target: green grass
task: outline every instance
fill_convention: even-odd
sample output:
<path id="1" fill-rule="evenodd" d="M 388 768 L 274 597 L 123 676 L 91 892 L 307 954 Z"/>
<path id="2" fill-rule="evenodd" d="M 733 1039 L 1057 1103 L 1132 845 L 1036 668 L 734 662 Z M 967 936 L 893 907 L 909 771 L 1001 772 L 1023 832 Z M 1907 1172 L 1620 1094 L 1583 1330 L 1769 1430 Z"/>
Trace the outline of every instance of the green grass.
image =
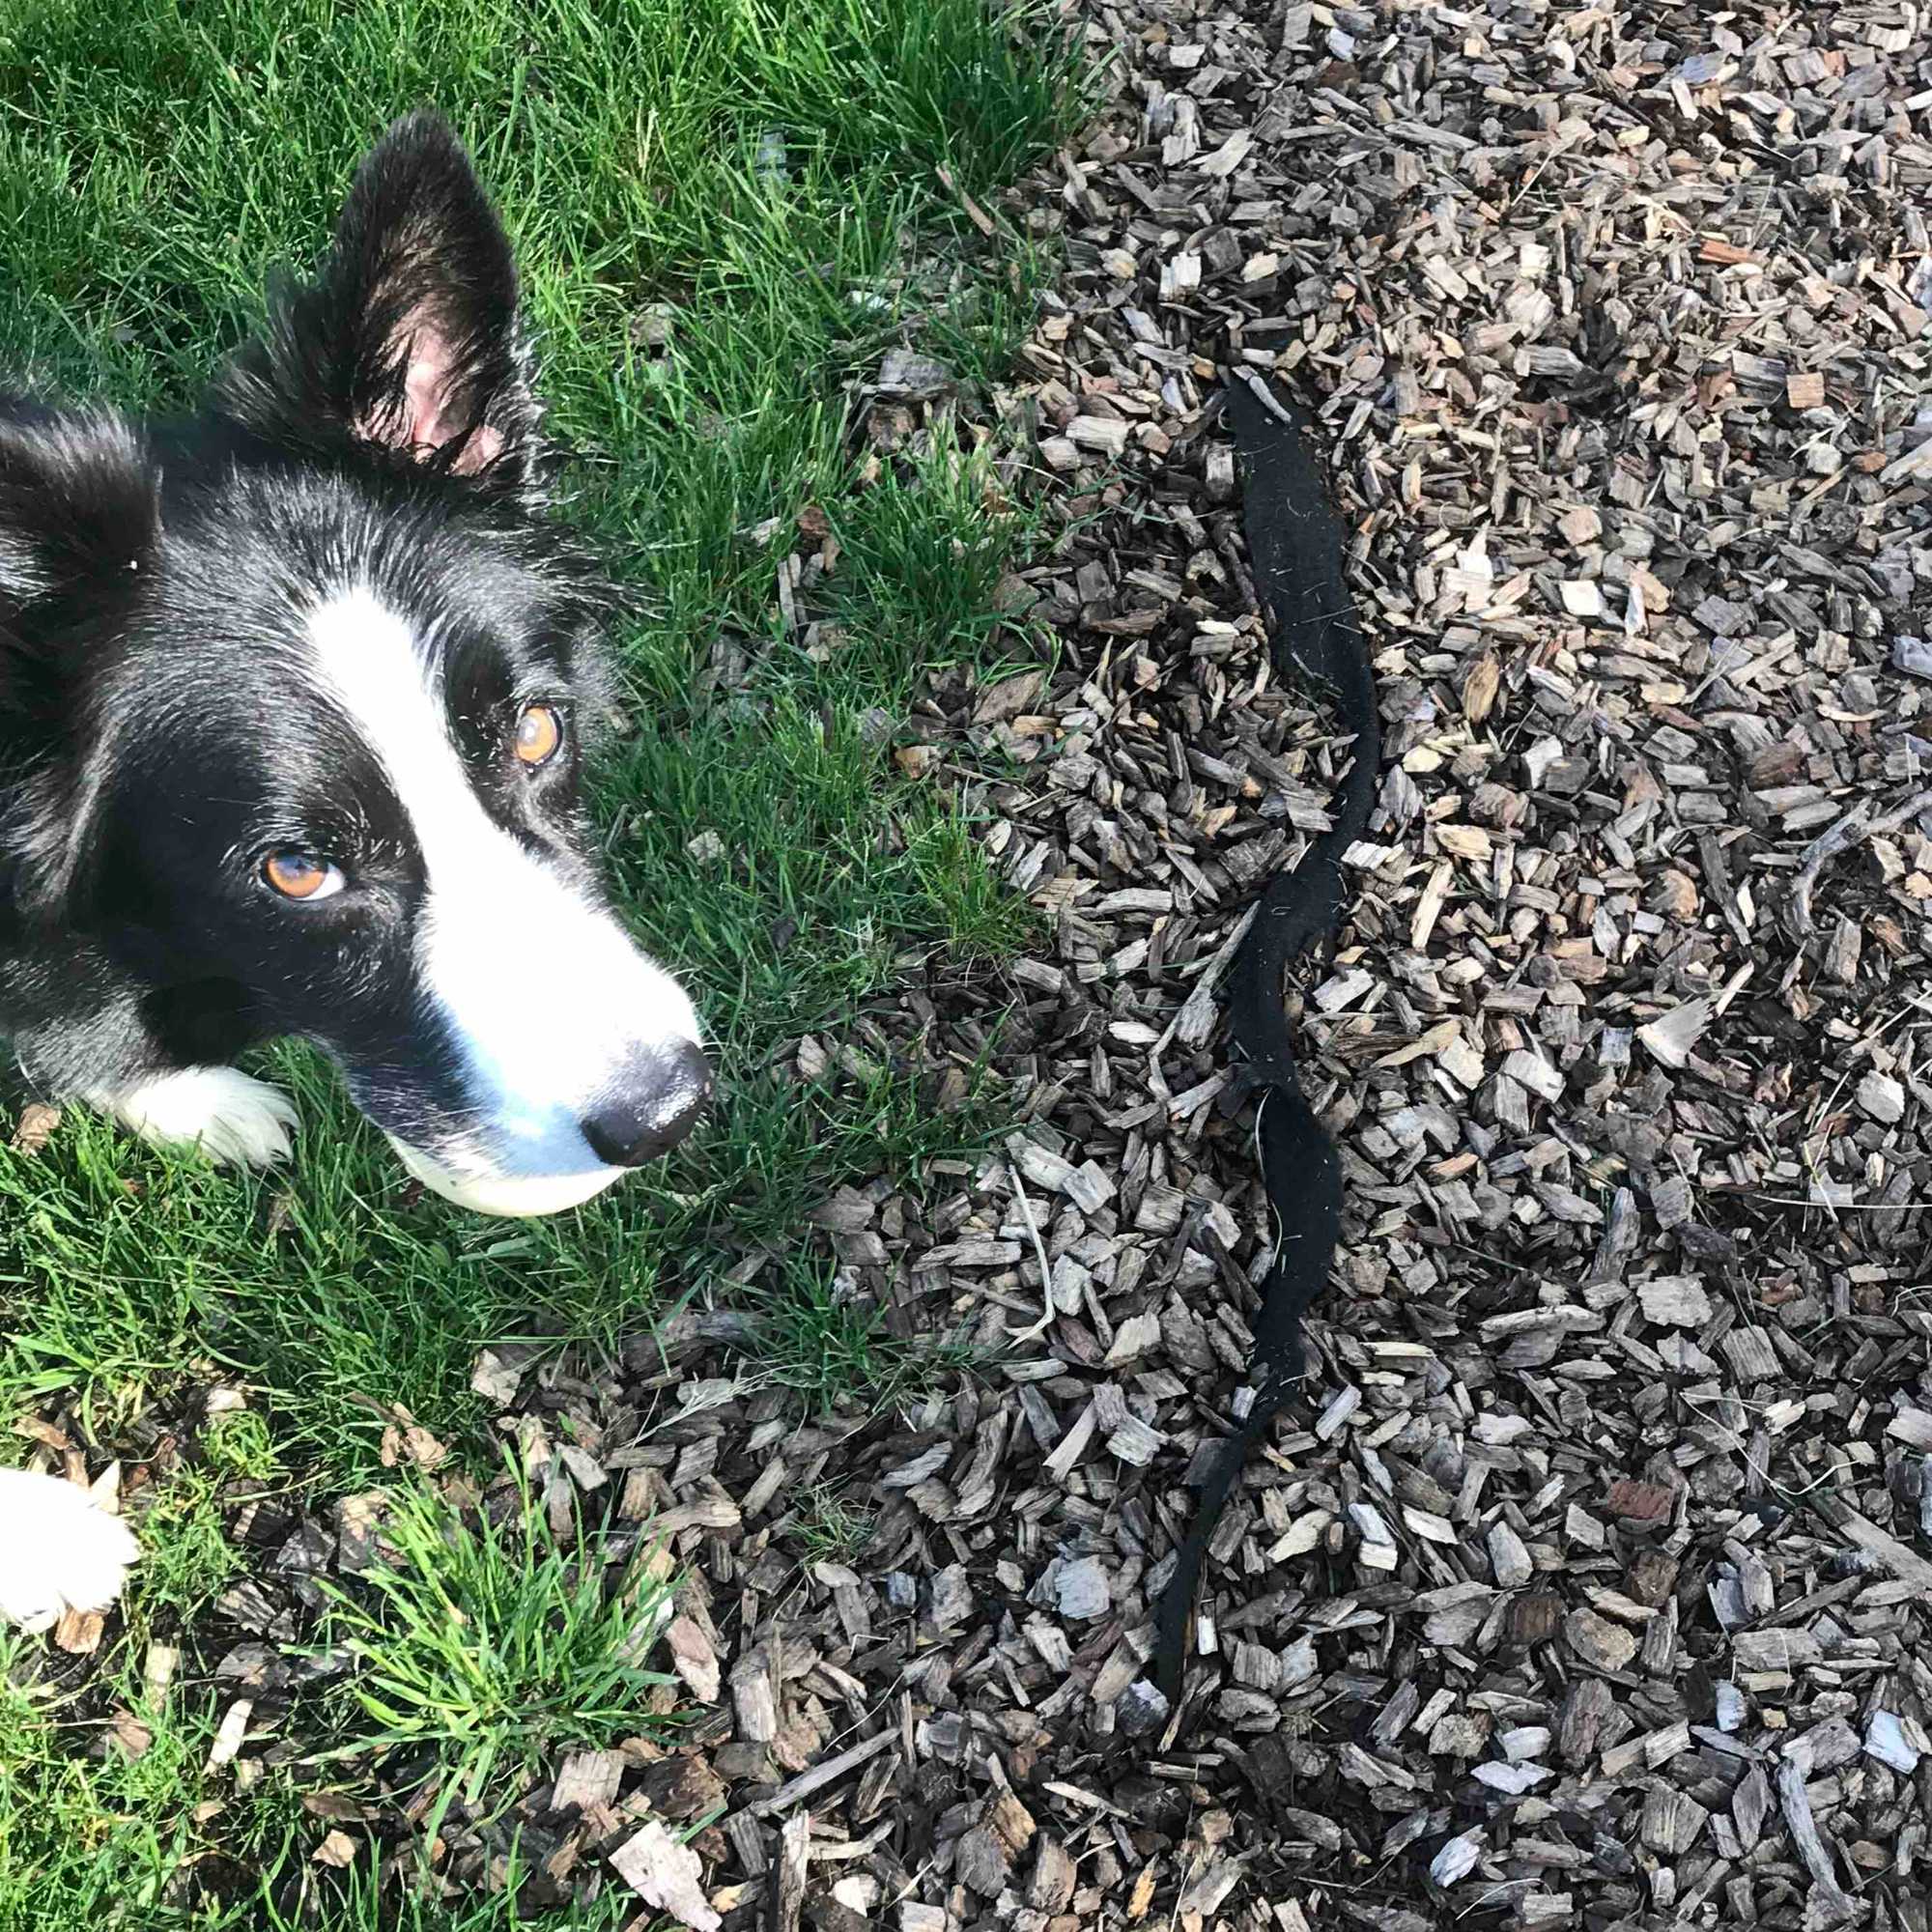
<path id="1" fill-rule="evenodd" d="M 616 637 L 629 727 L 592 781 L 611 876 L 634 928 L 691 983 L 717 1044 L 725 1099 L 714 1123 L 668 1163 L 555 1222 L 492 1224 L 419 1198 L 305 1048 L 266 1056 L 303 1112 L 299 1158 L 288 1175 L 250 1180 L 156 1153 L 73 1112 L 40 1153 L 0 1152 L 0 1422 L 49 1409 L 111 1449 L 176 1428 L 187 1447 L 156 1480 L 143 1527 L 150 1553 L 90 1684 L 53 1693 L 43 1646 L 13 1644 L 0 1685 L 0 1932 L 204 1922 L 483 1928 L 516 1921 L 515 1893 L 448 1909 L 378 1896 L 366 1868 L 318 1876 L 305 1862 L 320 1831 L 282 1772 L 242 1790 L 201 1769 L 219 1709 L 204 1681 L 152 1713 L 141 1706 L 141 1648 L 158 1634 L 194 1654 L 203 1609 L 239 1577 L 231 1524 L 239 1495 L 291 1488 L 315 1499 L 379 1482 L 382 1419 L 399 1404 L 480 1469 L 491 1452 L 468 1374 L 479 1345 L 527 1338 L 603 1350 L 679 1297 L 712 1295 L 749 1251 L 785 1255 L 738 1297 L 765 1318 L 763 1371 L 819 1407 L 890 1394 L 937 1360 L 837 1288 L 803 1216 L 836 1186 L 888 1173 L 909 1189 L 997 1114 L 935 1110 L 932 1072 L 854 1030 L 892 1003 L 911 962 L 997 960 L 1027 934 L 953 807 L 894 765 L 910 696 L 929 669 L 1029 653 L 1000 616 L 996 587 L 1032 534 L 970 440 L 948 429 L 862 469 L 852 398 L 894 344 L 944 357 L 971 389 L 998 372 L 1026 324 L 1035 264 L 1017 238 L 987 242 L 964 217 L 1062 137 L 1079 103 L 1070 59 L 1003 0 L 16 0 L 0 14 L 0 368 L 140 409 L 181 405 L 257 319 L 267 271 L 318 256 L 357 155 L 396 113 L 434 100 L 467 138 L 516 239 L 554 427 L 577 451 L 566 510 L 616 562 L 642 612 Z M 596 1729 L 645 1689 L 614 1648 L 607 1577 L 571 1551 L 416 1516 L 422 1496 L 397 1505 L 416 1565 L 334 1604 L 323 1619 L 367 1653 L 351 1688 L 288 1719 L 346 1776 L 408 1759 L 483 1802 L 545 1751 Z M 808 511 L 837 538 L 837 567 L 806 595 L 813 632 L 781 623 L 776 579 Z M 142 1757 L 98 1751 L 103 1709 L 120 1702 L 154 1731 Z M 201 1393 L 218 1379 L 247 1390 L 247 1413 L 195 1426 Z M 790 1051 L 804 1033 L 852 1053 L 801 1079 Z M 456 1637 L 437 1620 L 441 1591 L 491 1606 Z M 575 1733 L 546 1685 L 579 1700 Z"/>
<path id="2" fill-rule="evenodd" d="M 263 1416 L 245 1409 L 218 1414 L 199 1434 L 200 1462 L 175 1470 L 143 1519 L 147 1553 L 140 1578 L 139 1601 L 149 1618 L 187 1619 L 245 1572 L 245 1561 L 228 1533 L 224 1501 L 230 1477 L 246 1477 L 254 1492 L 272 1492 L 283 1477 L 280 1455 Z"/>
<path id="3" fill-rule="evenodd" d="M 790 1532 L 811 1561 L 849 1562 L 859 1556 L 873 1533 L 877 1520 L 873 1511 L 847 1501 L 833 1485 L 819 1485 L 802 1494 L 792 1513 Z"/>
<path id="4" fill-rule="evenodd" d="M 111 1743 L 96 1764 L 71 1754 L 92 1733 L 59 1697 L 19 1690 L 11 1680 L 34 1675 L 35 1644 L 0 1633 L 0 1926 L 14 1928 L 154 1923 L 169 1883 L 204 1845 L 191 1817 L 206 1789 L 199 1771 L 213 1740 L 214 1719 L 207 1710 L 156 1712 L 138 1698 L 139 1671 L 126 1667 L 113 1689 L 153 1734 L 147 1751 L 136 1760 Z"/>
<path id="5" fill-rule="evenodd" d="M 329 1602 L 320 1640 L 353 1658 L 355 1667 L 342 1693 L 352 1708 L 352 1741 L 319 1756 L 319 1763 L 400 1755 L 424 1767 L 420 1778 L 435 1788 L 423 1829 L 433 1836 L 452 1801 L 475 1810 L 520 1789 L 515 1776 L 555 1766 L 567 1747 L 608 1744 L 639 1726 L 646 1692 L 671 1682 L 637 1662 L 668 1614 L 664 1588 L 640 1575 L 609 1593 L 597 1538 L 559 1543 L 526 1489 L 518 1485 L 516 1517 L 500 1525 L 489 1512 L 458 1513 L 433 1492 L 404 1489 L 382 1520 L 385 1559 L 354 1585 L 326 1584 Z"/>
<path id="6" fill-rule="evenodd" d="M 304 1791 L 372 1792 L 379 1770 L 388 1790 L 422 1796 L 426 1840 L 455 1805 L 487 1821 L 577 1746 L 605 1747 L 652 1727 L 646 1699 L 668 1681 L 636 1660 L 667 1612 L 664 1592 L 637 1564 L 611 1588 L 600 1536 L 560 1544 L 527 1492 L 513 1487 L 504 1518 L 456 1508 L 429 1488 L 401 1486 L 383 1518 L 384 1560 L 358 1578 L 329 1586 L 316 1654 L 347 1662 L 349 1674 L 269 1722 L 302 1741 L 297 1764 L 270 1768 L 242 1790 L 207 1763 L 229 1694 L 198 1679 L 176 1684 L 157 1702 L 144 1689 L 137 1643 L 118 1644 L 97 1685 L 123 1715 L 123 1726 L 91 1765 L 72 1748 L 99 1734 L 60 1696 L 26 1688 L 38 1674 L 31 1642 L 0 1633 L 0 1927 L 298 1924 L 304 1898 L 333 1926 L 390 1925 L 387 1910 L 428 1928 L 515 1922 L 501 1906 L 447 1918 L 390 1888 L 382 1898 L 359 1865 L 340 1880 L 301 1869 L 320 1829 L 301 1804 Z M 171 1592 L 148 1574 L 130 1618 L 136 1630 Z"/>

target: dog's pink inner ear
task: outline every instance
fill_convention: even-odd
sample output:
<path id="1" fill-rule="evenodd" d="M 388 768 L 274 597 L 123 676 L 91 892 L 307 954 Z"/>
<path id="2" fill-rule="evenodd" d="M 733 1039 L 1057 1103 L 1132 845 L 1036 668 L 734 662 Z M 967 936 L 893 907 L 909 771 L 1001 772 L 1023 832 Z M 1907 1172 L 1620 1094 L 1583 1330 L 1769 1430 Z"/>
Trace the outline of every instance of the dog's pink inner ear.
<path id="1" fill-rule="evenodd" d="M 364 419 L 357 429 L 366 439 L 405 451 L 425 462 L 469 432 L 449 467 L 455 474 L 475 474 L 502 454 L 502 432 L 484 421 L 472 421 L 458 409 L 450 391 L 452 356 L 448 340 L 433 324 L 423 323 L 412 328 L 401 407 Z"/>
<path id="2" fill-rule="evenodd" d="M 406 445 L 425 455 L 440 450 L 472 426 L 457 416 L 450 403 L 447 346 L 434 330 L 422 330 L 412 339 L 405 383 Z M 476 422 L 450 468 L 458 474 L 472 474 L 484 468 L 501 453 L 502 434 L 487 422 Z"/>

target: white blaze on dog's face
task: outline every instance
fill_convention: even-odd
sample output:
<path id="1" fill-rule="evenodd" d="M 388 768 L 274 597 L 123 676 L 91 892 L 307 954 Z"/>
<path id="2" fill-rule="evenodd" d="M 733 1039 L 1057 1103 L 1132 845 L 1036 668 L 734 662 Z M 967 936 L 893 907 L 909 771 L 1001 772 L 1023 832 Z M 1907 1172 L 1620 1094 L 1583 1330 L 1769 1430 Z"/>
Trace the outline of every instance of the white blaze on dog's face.
<path id="1" fill-rule="evenodd" d="M 332 594 L 312 612 L 307 629 L 317 681 L 373 754 L 394 796 L 422 872 L 412 952 L 421 998 L 446 1036 L 476 1126 L 433 1149 L 389 1136 L 412 1172 L 450 1199 L 493 1214 L 541 1214 L 580 1203 L 679 1139 L 710 1094 L 696 1011 L 680 986 L 634 946 L 611 913 L 549 858 L 497 822 L 477 793 L 452 733 L 434 639 L 422 639 L 366 584 Z"/>

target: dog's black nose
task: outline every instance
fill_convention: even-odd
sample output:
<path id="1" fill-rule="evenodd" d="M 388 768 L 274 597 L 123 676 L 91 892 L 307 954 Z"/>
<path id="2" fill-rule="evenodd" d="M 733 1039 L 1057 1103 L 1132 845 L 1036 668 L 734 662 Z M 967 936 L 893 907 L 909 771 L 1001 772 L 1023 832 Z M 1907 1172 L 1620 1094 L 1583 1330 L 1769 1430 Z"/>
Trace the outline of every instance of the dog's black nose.
<path id="1" fill-rule="evenodd" d="M 633 1063 L 616 1094 L 589 1113 L 581 1123 L 586 1141 L 601 1161 L 611 1166 L 637 1167 L 661 1156 L 686 1138 L 703 1113 L 713 1091 L 713 1071 L 696 1044 L 686 1041 L 671 1047 L 652 1050 Z"/>

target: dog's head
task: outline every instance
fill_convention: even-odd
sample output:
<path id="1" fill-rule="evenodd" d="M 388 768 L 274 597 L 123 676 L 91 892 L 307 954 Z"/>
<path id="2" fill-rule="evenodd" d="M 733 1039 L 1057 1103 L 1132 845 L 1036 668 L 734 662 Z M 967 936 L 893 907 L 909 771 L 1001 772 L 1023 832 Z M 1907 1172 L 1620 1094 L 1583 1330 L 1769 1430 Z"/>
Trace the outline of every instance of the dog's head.
<path id="1" fill-rule="evenodd" d="M 579 1203 L 684 1136 L 711 1088 L 691 1001 L 629 938 L 601 895 L 577 801 L 583 750 L 606 708 L 596 652 L 608 594 L 568 535 L 544 514 L 546 463 L 508 242 L 451 132 L 429 115 L 393 128 L 361 165 L 320 275 L 274 299 L 267 331 L 220 373 L 202 417 L 181 438 L 151 435 L 109 415 L 0 406 L 0 707 L 33 768 L 9 775 L 14 901 L 73 925 L 156 999 L 198 986 L 236 1004 L 261 1032 L 306 1036 L 335 1057 L 356 1100 L 423 1180 L 456 1201 L 495 1213 L 541 1213 Z"/>

